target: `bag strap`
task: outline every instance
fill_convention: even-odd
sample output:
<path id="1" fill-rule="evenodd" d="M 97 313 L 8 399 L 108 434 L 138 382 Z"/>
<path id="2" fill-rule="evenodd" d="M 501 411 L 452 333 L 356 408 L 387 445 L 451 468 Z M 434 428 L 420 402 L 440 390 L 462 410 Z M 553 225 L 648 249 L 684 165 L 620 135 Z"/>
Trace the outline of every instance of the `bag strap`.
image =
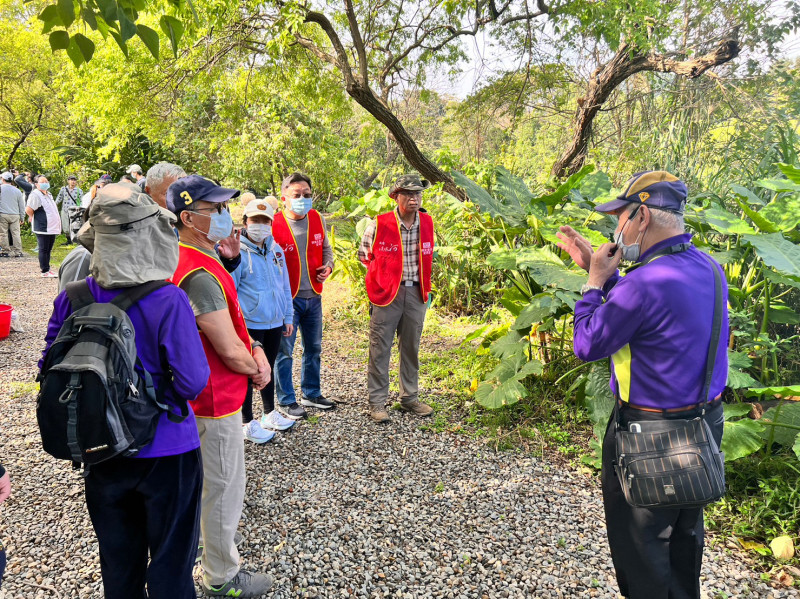
<path id="1" fill-rule="evenodd" d="M 708 401 L 708 396 L 716 360 L 717 353 L 721 336 L 722 314 L 724 310 L 721 277 L 715 261 L 707 254 L 703 253 L 703 256 L 709 261 L 714 275 L 715 291 L 715 298 L 712 330 L 707 357 L 704 385 L 700 401 L 704 402 Z"/>
<path id="2" fill-rule="evenodd" d="M 133 287 L 127 288 L 110 302 L 125 312 L 133 305 L 151 293 L 161 288 L 173 284 L 165 280 L 158 280 L 156 281 L 150 281 Z"/>
<path id="3" fill-rule="evenodd" d="M 85 279 L 78 281 L 74 281 L 66 284 L 65 289 L 73 311 L 74 312 L 93 303 L 96 301 L 89 288 L 87 281 Z"/>

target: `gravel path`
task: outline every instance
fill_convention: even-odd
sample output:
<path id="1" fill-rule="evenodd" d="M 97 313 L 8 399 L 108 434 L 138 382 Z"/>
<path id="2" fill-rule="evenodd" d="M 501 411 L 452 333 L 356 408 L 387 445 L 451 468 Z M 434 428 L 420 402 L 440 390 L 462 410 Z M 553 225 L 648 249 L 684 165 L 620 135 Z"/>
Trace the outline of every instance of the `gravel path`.
<path id="1" fill-rule="evenodd" d="M 247 445 L 248 492 L 242 522 L 244 564 L 272 574 L 277 580 L 270 597 L 448 598 L 617 597 L 605 535 L 598 486 L 593 478 L 561 470 L 546 461 L 521 454 L 493 452 L 469 437 L 420 430 L 420 420 L 394 411 L 390 426 L 376 426 L 364 417 L 364 332 L 347 329 L 327 316 L 322 388 L 342 403 L 334 413 L 321 413 L 265 446 Z M 11 303 L 20 311 L 26 330 L 0 342 L 0 457 L 12 474 L 13 496 L 0 509 L 0 535 L 6 544 L 10 563 L 0 598 L 24 597 L 101 598 L 98 551 L 83 501 L 82 482 L 66 463 L 49 458 L 41 449 L 35 419 L 35 365 L 57 286 L 55 280 L 40 279 L 34 258 L 0 261 L 0 301 Z M 709 597 L 799 597 L 795 590 L 772 590 L 748 569 L 745 555 L 720 547 L 706 552 L 703 585 Z"/>

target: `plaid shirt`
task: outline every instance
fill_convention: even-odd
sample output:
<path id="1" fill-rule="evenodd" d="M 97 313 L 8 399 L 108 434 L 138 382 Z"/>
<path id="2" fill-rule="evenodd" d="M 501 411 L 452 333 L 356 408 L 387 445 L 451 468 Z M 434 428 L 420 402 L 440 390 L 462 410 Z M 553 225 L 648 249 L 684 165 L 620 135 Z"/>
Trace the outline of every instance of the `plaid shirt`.
<path id="1" fill-rule="evenodd" d="M 395 209 L 395 213 L 400 223 L 400 229 L 403 248 L 403 274 L 402 281 L 410 281 L 419 282 L 419 250 L 420 238 L 419 215 L 415 213 L 415 220 L 411 227 L 407 228 L 400 217 L 398 209 Z M 374 240 L 376 229 L 376 221 L 372 220 L 364 232 L 358 252 L 359 260 L 366 265 L 370 262 L 369 256 Z"/>

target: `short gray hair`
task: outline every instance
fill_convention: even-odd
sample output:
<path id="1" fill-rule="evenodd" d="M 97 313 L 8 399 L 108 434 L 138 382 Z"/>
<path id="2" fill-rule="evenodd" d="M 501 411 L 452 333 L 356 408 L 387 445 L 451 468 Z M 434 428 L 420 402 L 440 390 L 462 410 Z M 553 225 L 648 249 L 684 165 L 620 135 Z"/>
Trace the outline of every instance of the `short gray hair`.
<path id="1" fill-rule="evenodd" d="M 659 227 L 663 229 L 668 229 L 685 231 L 684 215 L 675 212 L 658 209 L 651 209 L 650 212 L 653 222 Z"/>
<path id="2" fill-rule="evenodd" d="M 152 190 L 153 189 L 161 186 L 166 178 L 172 178 L 176 179 L 186 177 L 187 173 L 180 166 L 167 162 L 159 162 L 153 166 L 147 171 L 146 180 L 146 186 Z"/>

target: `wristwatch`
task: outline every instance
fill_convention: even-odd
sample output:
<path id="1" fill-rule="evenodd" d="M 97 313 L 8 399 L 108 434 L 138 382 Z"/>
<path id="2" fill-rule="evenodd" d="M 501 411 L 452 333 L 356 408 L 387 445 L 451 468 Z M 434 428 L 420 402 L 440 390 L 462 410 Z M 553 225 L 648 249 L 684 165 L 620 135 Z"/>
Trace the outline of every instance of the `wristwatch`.
<path id="1" fill-rule="evenodd" d="M 603 291 L 603 287 L 601 286 L 596 286 L 586 283 L 581 287 L 580 291 L 581 295 L 583 295 L 587 292 L 591 290 L 598 290 Z"/>
<path id="2" fill-rule="evenodd" d="M 262 343 L 258 341 L 254 341 L 251 345 L 251 351 L 256 349 L 257 348 L 262 348 L 263 351 L 263 345 Z"/>

